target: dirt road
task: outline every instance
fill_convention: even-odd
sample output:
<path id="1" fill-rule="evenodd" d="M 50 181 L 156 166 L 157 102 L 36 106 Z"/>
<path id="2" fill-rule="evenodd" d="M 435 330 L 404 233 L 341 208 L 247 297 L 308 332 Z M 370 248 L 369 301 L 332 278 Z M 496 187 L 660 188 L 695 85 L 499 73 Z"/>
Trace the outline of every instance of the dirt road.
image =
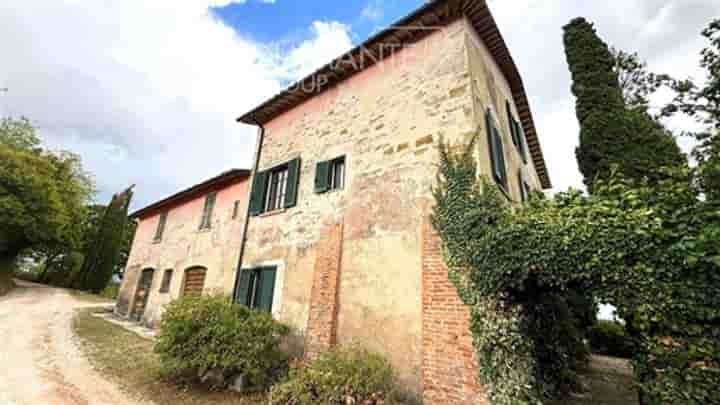
<path id="1" fill-rule="evenodd" d="M 103 379 L 81 355 L 73 336 L 71 325 L 74 309 L 94 305 L 80 301 L 63 290 L 29 283 L 18 282 L 19 287 L 0 299 L 0 405 L 136 405 L 134 401 L 130 400 L 113 384 Z"/>

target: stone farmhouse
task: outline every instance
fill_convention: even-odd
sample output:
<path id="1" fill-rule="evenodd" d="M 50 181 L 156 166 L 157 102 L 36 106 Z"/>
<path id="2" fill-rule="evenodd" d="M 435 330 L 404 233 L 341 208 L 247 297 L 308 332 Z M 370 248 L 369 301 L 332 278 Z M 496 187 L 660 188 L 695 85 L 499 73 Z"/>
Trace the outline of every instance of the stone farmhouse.
<path id="1" fill-rule="evenodd" d="M 249 170 L 233 169 L 130 214 L 138 224 L 123 282 L 119 294 L 116 311 L 150 326 L 156 325 L 162 314 L 163 305 L 183 295 L 215 292 L 231 294 L 244 226 L 249 188 Z"/>
<path id="2" fill-rule="evenodd" d="M 434 0 L 241 117 L 237 121 L 258 127 L 258 139 L 247 205 L 246 225 L 230 222 L 233 200 L 243 206 L 246 174 L 226 199 L 218 197 L 218 226 L 227 241 L 198 242 L 193 246 L 217 249 L 206 257 L 223 257 L 218 264 L 186 258 L 188 251 L 202 258 L 206 253 L 193 249 L 152 250 L 152 222 L 157 226 L 165 204 L 159 202 L 135 215 L 149 224 L 139 232 L 134 246 L 122 292 L 125 314 L 141 314 L 142 306 L 135 305 L 146 267 L 157 270 L 156 281 L 165 268 L 177 271 L 167 297 L 160 297 L 153 286 L 144 316 L 156 321 L 162 303 L 187 291 L 187 282 L 196 283 L 187 269 L 202 265 L 206 272 L 205 292 L 213 287 L 232 292 L 236 302 L 267 311 L 294 330 L 287 347 L 296 355 L 310 357 L 330 347 L 358 342 L 390 359 L 408 396 L 424 403 L 472 404 L 485 403 L 482 387 L 476 382 L 477 370 L 469 330 L 469 311 L 460 301 L 444 267 L 440 241 L 429 223 L 439 138 L 459 146 L 478 136 L 476 156 L 481 174 L 495 182 L 511 204 L 521 204 L 531 191 L 552 187 L 521 78 L 485 0 Z M 192 221 L 176 237 L 189 241 L 202 237 L 198 230 L 202 197 L 197 192 L 194 218 L 189 207 L 183 210 Z M 182 220 L 170 210 L 166 223 Z"/>

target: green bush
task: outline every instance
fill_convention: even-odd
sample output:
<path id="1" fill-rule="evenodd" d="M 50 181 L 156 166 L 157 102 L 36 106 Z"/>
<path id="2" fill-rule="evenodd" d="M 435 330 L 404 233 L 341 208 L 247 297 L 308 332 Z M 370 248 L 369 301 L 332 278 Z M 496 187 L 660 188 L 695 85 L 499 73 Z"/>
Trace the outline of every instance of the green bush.
<path id="1" fill-rule="evenodd" d="M 276 386 L 272 389 L 270 403 L 274 405 L 286 404 L 299 405 L 322 404 L 375 404 L 388 403 L 392 401 L 395 393 L 395 386 L 392 368 L 387 361 L 381 356 L 359 347 L 354 346 L 349 348 L 332 350 L 321 354 L 314 360 L 291 371 L 289 379 L 284 383 Z"/>
<path id="2" fill-rule="evenodd" d="M 625 327 L 621 324 L 614 321 L 600 320 L 589 330 L 588 337 L 591 349 L 595 353 L 624 358 L 630 358 L 634 355 L 634 350 L 632 342 L 626 334 Z"/>
<path id="3" fill-rule="evenodd" d="M 161 321 L 160 330 L 155 350 L 159 355 L 163 370 L 168 376 L 192 380 L 208 381 L 215 389 L 227 386 L 230 378 L 242 374 L 248 386 L 259 388 L 270 385 L 286 367 L 287 357 L 279 348 L 282 339 L 289 333 L 288 327 L 277 322 L 268 314 L 255 311 L 243 306 L 233 304 L 228 297 L 216 296 L 212 297 L 188 297 L 175 301 L 168 305 Z"/>

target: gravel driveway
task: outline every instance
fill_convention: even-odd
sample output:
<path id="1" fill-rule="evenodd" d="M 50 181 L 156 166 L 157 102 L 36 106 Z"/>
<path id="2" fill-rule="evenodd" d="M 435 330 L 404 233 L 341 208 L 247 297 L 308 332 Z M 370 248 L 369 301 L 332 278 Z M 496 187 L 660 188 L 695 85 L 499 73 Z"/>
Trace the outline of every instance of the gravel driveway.
<path id="1" fill-rule="evenodd" d="M 74 340 L 71 325 L 74 309 L 94 305 L 80 301 L 61 289 L 23 282 L 18 282 L 19 287 L 6 296 L 0 297 L 0 405 L 60 405 L 64 404 L 101 405 L 133 405 L 137 403 L 127 398 L 114 384 L 103 379 L 82 356 Z"/>

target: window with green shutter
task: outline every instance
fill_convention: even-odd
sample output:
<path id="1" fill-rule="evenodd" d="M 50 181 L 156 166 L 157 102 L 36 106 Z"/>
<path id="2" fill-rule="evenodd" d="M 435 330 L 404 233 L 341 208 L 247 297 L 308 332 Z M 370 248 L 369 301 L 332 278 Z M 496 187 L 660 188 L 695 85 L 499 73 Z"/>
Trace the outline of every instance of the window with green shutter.
<path id="1" fill-rule="evenodd" d="M 530 194 L 530 188 L 523 174 L 522 170 L 521 168 L 518 172 L 518 182 L 521 199 L 521 202 L 526 202 L 529 200 Z"/>
<path id="2" fill-rule="evenodd" d="M 527 156 L 525 146 L 525 138 L 521 123 L 517 120 L 515 118 L 513 114 L 510 102 L 506 100 L 506 106 L 509 126 L 510 128 L 511 138 L 517 150 L 521 156 L 524 163 L 527 163 Z"/>
<path id="3" fill-rule="evenodd" d="M 490 154 L 492 171 L 493 177 L 500 186 L 505 190 L 507 190 L 507 179 L 505 158 L 502 137 L 494 122 L 491 111 L 488 109 L 486 113 L 486 124 L 488 139 L 488 146 Z"/>
<path id="4" fill-rule="evenodd" d="M 272 308 L 275 289 L 276 275 L 277 271 L 276 267 L 260 267 L 258 268 L 241 270 L 236 290 L 235 299 L 236 303 L 261 311 L 272 312 Z"/>
<path id="5" fill-rule="evenodd" d="M 205 201 L 202 217 L 199 229 L 210 229 L 212 225 L 212 216 L 215 204 L 217 193 L 216 192 L 212 192 L 207 195 Z"/>
<path id="6" fill-rule="evenodd" d="M 281 209 L 294 207 L 297 203 L 297 192 L 299 184 L 300 168 L 300 159 L 296 158 L 286 163 L 274 167 L 268 170 L 257 172 L 253 181 L 253 188 L 250 199 L 250 215 L 255 216 L 263 213 Z"/>
<path id="7" fill-rule="evenodd" d="M 331 160 L 319 162 L 316 167 L 315 188 L 315 193 L 323 193 L 329 191 L 343 189 L 345 184 L 345 155 Z"/>

